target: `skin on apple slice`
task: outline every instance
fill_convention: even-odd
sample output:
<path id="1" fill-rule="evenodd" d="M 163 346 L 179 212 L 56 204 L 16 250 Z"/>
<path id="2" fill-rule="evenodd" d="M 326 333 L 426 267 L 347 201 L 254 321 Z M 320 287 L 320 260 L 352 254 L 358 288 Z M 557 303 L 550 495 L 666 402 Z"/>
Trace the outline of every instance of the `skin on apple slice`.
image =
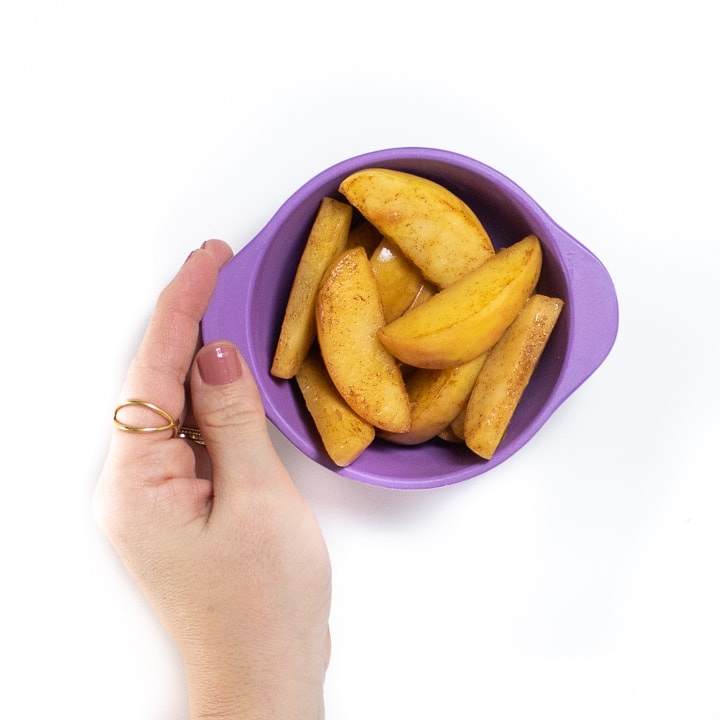
<path id="1" fill-rule="evenodd" d="M 379 435 L 389 441 L 404 445 L 415 445 L 426 441 L 436 436 L 444 430 L 465 406 L 487 355 L 486 353 L 458 367 L 439 370 L 418 369 L 409 378 L 406 383 L 411 409 L 411 427 L 406 433 L 390 433 L 381 430 Z"/>
<path id="2" fill-rule="evenodd" d="M 322 200 L 298 266 L 287 304 L 270 372 L 275 377 L 289 379 L 296 374 L 316 336 L 315 310 L 318 288 L 328 265 L 345 249 L 352 217 L 352 206 L 327 197 Z"/>
<path id="3" fill-rule="evenodd" d="M 392 322 L 406 311 L 416 298 L 426 282 L 418 268 L 405 258 L 397 246 L 391 240 L 383 239 L 376 248 L 370 258 L 370 264 L 378 284 L 386 323 Z"/>
<path id="4" fill-rule="evenodd" d="M 340 184 L 339 190 L 384 236 L 394 241 L 410 261 L 416 265 L 430 282 L 441 288 L 447 287 L 483 263 L 494 254 L 494 248 L 481 222 L 469 207 L 459 198 L 441 185 L 420 176 L 390 169 L 370 168 L 353 173 Z"/>
<path id="5" fill-rule="evenodd" d="M 326 450 L 332 461 L 340 467 L 344 467 L 356 460 L 375 438 L 375 428 L 369 423 L 358 416 L 347 404 L 335 387 L 328 374 L 318 349 L 310 351 L 301 365 L 295 378 Z"/>
<path id="6" fill-rule="evenodd" d="M 480 372 L 466 407 L 463 434 L 466 443 L 471 450 L 481 457 L 489 459 L 493 456 L 508 426 L 523 393 L 527 386 L 564 305 L 563 300 L 538 294 L 531 297 L 499 341 L 489 352 L 486 362 Z"/>
<path id="7" fill-rule="evenodd" d="M 531 235 L 500 251 L 475 270 L 454 284 L 440 291 L 427 301 L 379 330 L 378 336 L 391 353 L 400 361 L 415 367 L 438 369 L 455 366 L 468 362 L 491 348 L 514 319 L 537 284 L 542 264 L 542 252 L 538 237 Z"/>
<path id="8" fill-rule="evenodd" d="M 357 247 L 344 252 L 329 268 L 319 288 L 316 311 L 318 339 L 325 365 L 334 384 L 347 403 L 357 414 L 375 427 L 395 432 L 404 432 L 410 428 L 410 406 L 404 382 L 397 362 L 377 338 L 377 330 L 385 323 L 378 286 L 363 248 Z"/>

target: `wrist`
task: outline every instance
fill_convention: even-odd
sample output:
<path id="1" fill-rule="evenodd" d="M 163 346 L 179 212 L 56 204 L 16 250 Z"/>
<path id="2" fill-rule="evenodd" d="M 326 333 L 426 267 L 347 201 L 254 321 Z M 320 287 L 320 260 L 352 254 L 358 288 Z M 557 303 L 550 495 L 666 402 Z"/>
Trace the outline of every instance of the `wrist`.
<path id="1" fill-rule="evenodd" d="M 226 664 L 222 669 L 213 668 L 209 665 L 187 667 L 187 676 L 190 710 L 190 720 L 322 720 L 324 716 L 324 668 L 320 674 L 307 667 L 296 673 L 290 668 L 282 667 L 264 668 L 256 662 Z"/>
<path id="2" fill-rule="evenodd" d="M 244 683 L 231 693 L 224 686 L 218 694 L 207 687 L 197 688 L 189 687 L 190 713 L 190 720 L 324 720 L 324 702 L 322 689 L 298 687 L 289 682 L 282 687 L 268 685 L 261 688 Z"/>

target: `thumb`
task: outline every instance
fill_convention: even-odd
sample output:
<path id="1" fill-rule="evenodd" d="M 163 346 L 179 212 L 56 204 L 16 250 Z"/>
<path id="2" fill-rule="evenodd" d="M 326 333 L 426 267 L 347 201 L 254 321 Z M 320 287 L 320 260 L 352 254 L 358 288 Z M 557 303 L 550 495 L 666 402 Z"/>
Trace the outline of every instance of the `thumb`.
<path id="1" fill-rule="evenodd" d="M 197 353 L 191 376 L 191 392 L 193 413 L 203 437 L 213 468 L 214 495 L 219 500 L 225 494 L 271 479 L 282 467 L 270 440 L 262 401 L 249 367 L 235 345 L 228 341 L 220 341 L 205 346 Z"/>

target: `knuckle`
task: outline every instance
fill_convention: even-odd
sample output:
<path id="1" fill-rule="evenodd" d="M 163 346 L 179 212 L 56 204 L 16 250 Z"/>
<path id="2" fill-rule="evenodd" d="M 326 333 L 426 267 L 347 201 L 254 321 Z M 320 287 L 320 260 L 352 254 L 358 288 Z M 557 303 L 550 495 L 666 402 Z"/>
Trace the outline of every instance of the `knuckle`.
<path id="1" fill-rule="evenodd" d="M 212 431 L 221 431 L 226 428 L 232 428 L 237 431 L 254 431 L 265 427 L 265 418 L 263 408 L 257 397 L 245 391 L 223 393 L 216 401 L 212 407 L 207 408 L 202 417 L 205 428 Z"/>

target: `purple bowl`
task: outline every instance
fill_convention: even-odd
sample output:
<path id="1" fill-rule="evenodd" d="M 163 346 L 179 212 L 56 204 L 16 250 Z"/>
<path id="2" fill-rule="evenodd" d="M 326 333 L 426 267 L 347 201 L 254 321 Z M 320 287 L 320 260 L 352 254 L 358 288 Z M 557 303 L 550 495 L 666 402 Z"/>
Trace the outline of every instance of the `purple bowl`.
<path id="1" fill-rule="evenodd" d="M 204 342 L 225 339 L 235 342 L 248 361 L 258 384 L 269 420 L 306 456 L 341 475 L 376 486 L 403 489 L 429 488 L 451 484 L 477 476 L 504 462 L 533 437 L 563 401 L 599 367 L 613 346 L 618 328 L 618 304 L 612 280 L 599 260 L 553 221 L 538 204 L 508 178 L 476 160 L 447 151 L 422 148 L 401 148 L 377 151 L 351 158 L 327 169 L 305 184 L 284 203 L 264 229 L 223 268 L 217 287 L 202 324 Z M 464 447 L 436 440 L 414 447 L 401 447 L 378 439 L 350 466 L 338 469 L 327 456 L 295 382 L 273 378 L 269 372 L 285 307 L 298 262 L 321 198 L 327 195 L 340 198 L 337 188 L 344 177 L 364 167 L 394 168 L 422 175 L 441 183 L 464 200 L 476 212 L 497 248 L 514 243 L 529 233 L 539 236 L 545 257 L 538 291 L 563 299 L 567 302 L 540 362 L 493 459 L 483 460 Z"/>

